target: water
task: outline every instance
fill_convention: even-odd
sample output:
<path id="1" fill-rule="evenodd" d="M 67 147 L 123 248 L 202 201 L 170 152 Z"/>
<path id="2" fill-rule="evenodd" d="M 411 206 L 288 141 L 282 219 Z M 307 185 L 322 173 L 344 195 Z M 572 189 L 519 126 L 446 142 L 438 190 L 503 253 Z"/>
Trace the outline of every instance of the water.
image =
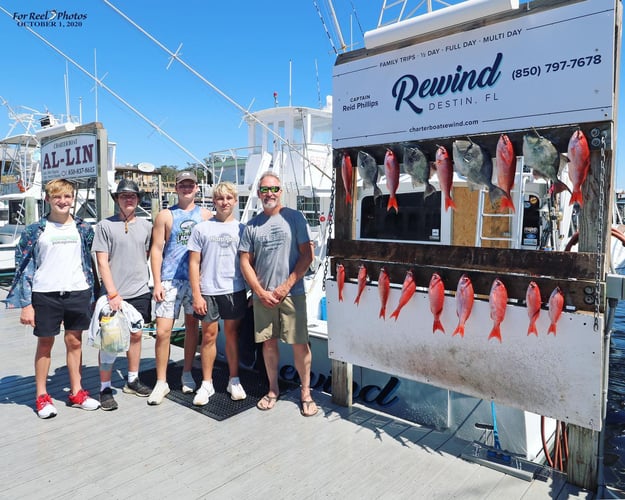
<path id="1" fill-rule="evenodd" d="M 616 309 L 611 340 L 609 366 L 609 375 L 606 420 L 604 436 L 604 469 L 606 486 L 621 498 L 625 498 L 625 301 L 620 301 Z"/>

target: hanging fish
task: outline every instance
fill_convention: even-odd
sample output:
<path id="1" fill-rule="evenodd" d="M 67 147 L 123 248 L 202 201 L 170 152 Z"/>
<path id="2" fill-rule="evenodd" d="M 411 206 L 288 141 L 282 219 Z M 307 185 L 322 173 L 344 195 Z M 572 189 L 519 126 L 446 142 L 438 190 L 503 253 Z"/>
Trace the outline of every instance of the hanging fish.
<path id="1" fill-rule="evenodd" d="M 556 194 L 565 190 L 570 191 L 569 187 L 558 179 L 558 175 L 560 164 L 560 155 L 554 145 L 547 139 L 536 133 L 536 136 L 527 134 L 523 136 L 523 148 L 524 164 L 533 169 L 534 177 L 542 177 L 553 182 L 553 190 Z"/>
<path id="2" fill-rule="evenodd" d="M 533 281 L 531 281 L 528 286 L 526 293 L 526 303 L 529 320 L 527 335 L 533 334 L 538 336 L 538 330 L 537 332 L 536 322 L 540 314 L 542 300 L 540 290 L 537 284 Z"/>
<path id="3" fill-rule="evenodd" d="M 359 266 L 358 281 L 358 292 L 356 298 L 354 302 L 355 304 L 359 305 L 360 298 L 363 292 L 366 287 L 367 279 L 367 270 L 363 263 Z"/>
<path id="4" fill-rule="evenodd" d="M 463 337 L 465 332 L 465 324 L 471 313 L 474 300 L 474 292 L 471 280 L 466 274 L 463 274 L 458 283 L 456 294 L 456 310 L 459 322 L 452 336 L 458 334 Z"/>
<path id="5" fill-rule="evenodd" d="M 498 186 L 505 192 L 505 196 L 501 200 L 501 208 L 509 208 L 515 213 L 514 204 L 510 193 L 514 184 L 516 169 L 516 157 L 512 143 L 506 134 L 501 134 L 496 147 L 496 174 Z"/>
<path id="6" fill-rule="evenodd" d="M 442 193 L 445 201 L 445 212 L 451 207 L 455 211 L 457 208 L 451 196 L 451 191 L 453 183 L 453 164 L 445 147 L 443 146 L 439 146 L 436 151 L 435 164 L 437 175 Z"/>
<path id="7" fill-rule="evenodd" d="M 341 167 L 341 172 L 346 195 L 345 201 L 347 205 L 352 203 L 352 197 L 351 195 L 353 187 L 353 169 L 352 165 L 351 158 L 347 152 L 343 152 Z"/>
<path id="8" fill-rule="evenodd" d="M 581 190 L 582 186 L 586 179 L 590 168 L 590 152 L 587 140 L 583 132 L 579 129 L 574 132 L 569 141 L 567 150 L 569 162 L 568 173 L 569 178 L 574 187 L 569 205 L 572 205 L 577 202 L 581 207 L 583 204 L 583 199 Z"/>
<path id="9" fill-rule="evenodd" d="M 416 285 L 412 271 L 408 271 L 403 284 L 402 291 L 400 298 L 399 303 L 395 311 L 390 315 L 397 321 L 399 315 L 402 308 L 407 304 L 414 294 L 416 290 Z"/>
<path id="10" fill-rule="evenodd" d="M 437 329 L 445 333 L 444 328 L 440 320 L 444 304 L 444 284 L 439 274 L 435 272 L 433 273 L 429 284 L 428 291 L 430 309 L 434 317 L 433 326 L 432 330 L 434 334 Z"/>
<path id="11" fill-rule="evenodd" d="M 423 151 L 418 146 L 404 146 L 403 163 L 405 172 L 409 174 L 412 180 L 413 188 L 421 185 L 425 185 L 424 198 L 436 192 L 436 188 L 429 183 L 430 175 L 430 165 Z"/>
<path id="12" fill-rule="evenodd" d="M 485 148 L 474 142 L 469 140 L 456 140 L 453 144 L 453 154 L 454 166 L 457 172 L 466 178 L 470 186 L 478 189 L 484 186 L 487 188 L 491 205 L 495 205 L 498 201 L 504 197 L 506 193 L 492 182 L 493 168 L 491 155 Z"/>
<path id="13" fill-rule="evenodd" d="M 359 151 L 357 158 L 357 168 L 360 176 L 363 180 L 363 186 L 366 188 L 373 188 L 374 201 L 383 194 L 377 184 L 379 171 L 376 160 L 369 154 L 364 151 Z"/>
<path id="14" fill-rule="evenodd" d="M 336 267 L 337 274 L 338 292 L 338 299 L 340 302 L 343 301 L 343 292 L 345 280 L 345 270 L 343 264 L 338 263 Z"/>
<path id="15" fill-rule="evenodd" d="M 564 304 L 564 296 L 560 288 L 556 287 L 553 291 L 550 297 L 548 305 L 549 317 L 551 322 L 547 334 L 552 333 L 556 336 L 556 326 L 561 316 L 563 310 Z"/>
<path id="16" fill-rule="evenodd" d="M 386 311 L 386 307 L 390 291 L 390 280 L 389 276 L 385 267 L 381 267 L 378 279 L 378 289 L 381 303 L 381 307 L 379 317 L 385 319 Z"/>
<path id="17" fill-rule="evenodd" d="M 387 211 L 390 211 L 392 207 L 398 214 L 398 206 L 396 197 L 396 193 L 399 183 L 399 174 L 400 172 L 399 163 L 394 153 L 391 149 L 387 149 L 384 161 L 385 171 L 386 185 L 390 195 L 387 206 Z"/>
<path id="18" fill-rule="evenodd" d="M 500 326 L 504 319 L 507 305 L 508 297 L 507 289 L 501 280 L 500 281 L 497 277 L 493 282 L 489 296 L 490 316 L 494 323 L 494 324 L 488 339 L 495 338 L 502 342 Z"/>

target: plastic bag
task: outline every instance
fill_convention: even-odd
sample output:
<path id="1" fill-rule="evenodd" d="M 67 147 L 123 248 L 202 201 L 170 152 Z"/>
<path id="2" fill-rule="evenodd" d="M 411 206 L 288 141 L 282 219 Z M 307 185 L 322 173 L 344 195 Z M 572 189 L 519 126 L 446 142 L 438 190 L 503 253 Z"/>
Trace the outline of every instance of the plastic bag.
<path id="1" fill-rule="evenodd" d="M 122 311 L 121 310 L 108 313 L 101 313 L 99 321 L 99 334 L 94 341 L 94 346 L 110 353 L 122 353 L 128 351 L 130 344 L 130 331 L 128 327 L 128 323 Z"/>

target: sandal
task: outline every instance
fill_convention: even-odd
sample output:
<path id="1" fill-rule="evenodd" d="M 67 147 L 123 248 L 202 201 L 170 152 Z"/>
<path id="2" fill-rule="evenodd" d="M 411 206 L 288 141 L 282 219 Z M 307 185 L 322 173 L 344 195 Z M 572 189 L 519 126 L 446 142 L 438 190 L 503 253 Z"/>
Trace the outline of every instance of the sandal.
<path id="1" fill-rule="evenodd" d="M 302 416 L 306 417 L 310 417 L 316 415 L 318 411 L 318 408 L 315 402 L 311 399 L 312 400 L 301 401 L 301 408 L 300 412 Z M 313 405 L 313 411 L 311 411 L 311 405 Z"/>
<path id="2" fill-rule="evenodd" d="M 261 398 L 256 405 L 258 409 L 262 411 L 266 411 L 270 410 L 274 407 L 276 403 L 280 396 L 271 396 L 267 394 Z"/>

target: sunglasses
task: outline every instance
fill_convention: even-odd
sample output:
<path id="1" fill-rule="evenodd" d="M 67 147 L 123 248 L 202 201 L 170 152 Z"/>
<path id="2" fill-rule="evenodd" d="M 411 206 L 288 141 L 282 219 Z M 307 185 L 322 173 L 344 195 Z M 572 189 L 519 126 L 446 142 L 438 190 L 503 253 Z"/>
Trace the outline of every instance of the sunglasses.
<path id="1" fill-rule="evenodd" d="M 259 192 L 262 194 L 266 194 L 270 192 L 273 193 L 278 193 L 282 187 L 278 186 L 262 186 L 260 187 L 259 188 Z"/>

